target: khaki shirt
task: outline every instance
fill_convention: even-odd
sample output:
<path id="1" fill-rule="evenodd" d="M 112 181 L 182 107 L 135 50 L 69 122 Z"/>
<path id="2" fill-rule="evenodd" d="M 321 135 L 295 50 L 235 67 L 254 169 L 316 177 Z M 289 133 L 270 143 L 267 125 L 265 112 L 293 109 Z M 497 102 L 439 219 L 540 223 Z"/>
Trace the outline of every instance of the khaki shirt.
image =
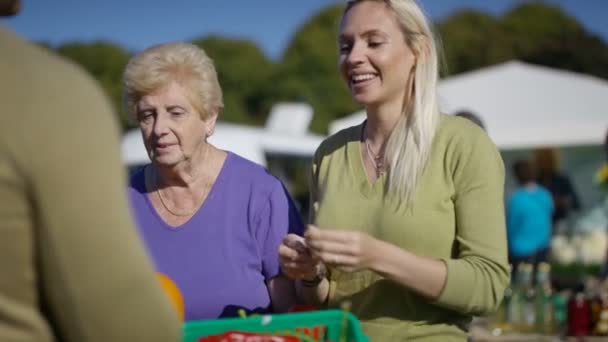
<path id="1" fill-rule="evenodd" d="M 0 341 L 72 341 L 76 342 L 97 341 L 179 341 L 180 325 L 170 304 L 160 288 L 131 220 L 126 194 L 125 174 L 119 156 L 119 133 L 111 108 L 92 79 L 78 68 L 0 27 Z"/>

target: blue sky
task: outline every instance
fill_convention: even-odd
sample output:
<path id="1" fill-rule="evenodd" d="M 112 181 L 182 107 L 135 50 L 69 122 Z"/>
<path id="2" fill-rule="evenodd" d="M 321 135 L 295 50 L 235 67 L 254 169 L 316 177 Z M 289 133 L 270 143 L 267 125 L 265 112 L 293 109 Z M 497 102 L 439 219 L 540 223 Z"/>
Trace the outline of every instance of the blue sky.
<path id="1" fill-rule="evenodd" d="M 86 41 L 103 39 L 115 42 L 133 51 L 138 51 L 152 44 L 176 40 L 186 40 L 212 33 L 253 40 L 271 58 L 278 59 L 295 31 L 311 16 L 326 6 L 340 1 L 330 0 L 147 0 L 23 0 L 23 9 L 17 17 L 2 20 L 5 24 L 29 39 L 57 44 L 68 41 Z M 545 0 L 544 2 L 560 5 L 566 12 L 575 17 L 589 30 L 599 35 L 608 43 L 608 21 L 604 18 L 608 13 L 608 0 Z M 432 18 L 439 19 L 459 9 L 473 8 L 499 15 L 523 0 L 421 0 L 422 5 Z"/>

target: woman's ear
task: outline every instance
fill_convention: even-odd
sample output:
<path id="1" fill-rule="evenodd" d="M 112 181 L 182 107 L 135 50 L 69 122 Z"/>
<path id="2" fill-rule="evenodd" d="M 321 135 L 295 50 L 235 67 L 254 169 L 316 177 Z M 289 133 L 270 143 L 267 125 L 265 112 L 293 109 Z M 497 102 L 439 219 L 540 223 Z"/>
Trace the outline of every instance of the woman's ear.
<path id="1" fill-rule="evenodd" d="M 208 138 L 213 135 L 215 128 L 216 122 L 219 115 L 219 110 L 215 110 L 208 116 L 204 120 L 206 128 L 206 138 Z"/>

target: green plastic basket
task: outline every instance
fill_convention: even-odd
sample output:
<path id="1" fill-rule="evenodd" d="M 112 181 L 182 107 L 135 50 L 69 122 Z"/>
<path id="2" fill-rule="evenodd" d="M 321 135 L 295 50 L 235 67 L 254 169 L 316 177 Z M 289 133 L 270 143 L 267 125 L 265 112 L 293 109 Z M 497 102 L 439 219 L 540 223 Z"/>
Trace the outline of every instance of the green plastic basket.
<path id="1" fill-rule="evenodd" d="M 213 320 L 191 321 L 184 324 L 183 342 L 197 342 L 202 337 L 220 334 L 229 331 L 236 331 L 258 333 L 273 333 L 277 334 L 296 333 L 319 337 L 318 341 L 345 342 L 369 342 L 368 338 L 362 333 L 359 322 L 355 316 L 348 312 L 339 310 L 316 311 L 284 314 L 265 315 L 246 318 L 230 318 Z"/>

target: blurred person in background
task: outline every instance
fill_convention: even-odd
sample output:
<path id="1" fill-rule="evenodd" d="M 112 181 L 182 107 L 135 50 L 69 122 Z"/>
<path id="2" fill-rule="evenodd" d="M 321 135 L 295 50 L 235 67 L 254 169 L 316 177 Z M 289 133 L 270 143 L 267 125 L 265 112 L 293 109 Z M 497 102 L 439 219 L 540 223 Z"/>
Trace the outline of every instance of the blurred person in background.
<path id="1" fill-rule="evenodd" d="M 552 197 L 549 191 L 536 183 L 534 170 L 531 163 L 526 160 L 518 160 L 513 165 L 513 171 L 519 186 L 508 198 L 506 211 L 508 244 L 509 248 L 509 259 L 515 270 L 521 262 L 529 263 L 535 266 L 540 262 L 547 262 L 548 258 L 552 228 L 552 217 L 554 208 Z"/>
<path id="2" fill-rule="evenodd" d="M 366 107 L 367 121 L 341 131 L 325 140 L 318 149 L 313 160 L 311 194 L 311 223 L 303 239 L 294 235 L 287 236 L 280 250 L 283 271 L 297 280 L 299 295 L 311 301 L 334 308 L 347 301 L 371 341 L 466 341 L 472 316 L 493 312 L 500 303 L 509 280 L 509 272 L 503 200 L 504 182 L 504 166 L 497 148 L 482 129 L 459 118 L 439 113 L 436 92 L 438 74 L 437 51 L 428 20 L 413 0 L 375 1 L 348 1 L 341 20 L 338 43 L 340 71 L 355 101 Z"/>
<path id="3" fill-rule="evenodd" d="M 118 126 L 110 105 L 95 82 L 79 68 L 45 49 L 25 41 L 6 29 L 0 28 L 0 154 L 0 341 L 71 341 L 75 342 L 180 341 L 180 325 L 174 310 L 158 283 L 132 221 L 125 191 L 126 174 L 120 159 Z M 0 0 L 0 15 L 14 14 L 20 6 L 17 1 Z"/>
<path id="4" fill-rule="evenodd" d="M 174 284 L 182 298 L 187 321 L 235 316 L 242 310 L 247 314 L 286 311 L 294 304 L 295 296 L 293 281 L 280 275 L 278 259 L 278 246 L 288 232 L 302 234 L 302 225 L 293 203 L 281 182 L 262 167 L 231 152 L 218 149 L 206 140 L 214 133 L 216 121 L 223 109 L 222 93 L 213 62 L 202 49 L 192 44 L 175 42 L 151 47 L 130 59 L 124 73 L 124 87 L 127 109 L 138 123 L 151 163 L 132 176 L 129 193 L 140 231 L 161 275 Z"/>
<path id="5" fill-rule="evenodd" d="M 557 150 L 552 148 L 540 148 L 534 151 L 534 166 L 537 172 L 537 183 L 549 190 L 552 195 L 554 204 L 554 210 L 552 219 L 554 227 L 557 222 L 566 218 L 574 211 L 580 209 L 580 203 L 576 192 L 569 177 L 565 174 L 559 172 L 559 163 Z"/>
<path id="6" fill-rule="evenodd" d="M 464 118 L 469 120 L 480 127 L 485 130 L 485 126 L 483 122 L 480 117 L 472 112 L 467 110 L 463 110 L 458 112 L 454 114 L 455 116 Z"/>

